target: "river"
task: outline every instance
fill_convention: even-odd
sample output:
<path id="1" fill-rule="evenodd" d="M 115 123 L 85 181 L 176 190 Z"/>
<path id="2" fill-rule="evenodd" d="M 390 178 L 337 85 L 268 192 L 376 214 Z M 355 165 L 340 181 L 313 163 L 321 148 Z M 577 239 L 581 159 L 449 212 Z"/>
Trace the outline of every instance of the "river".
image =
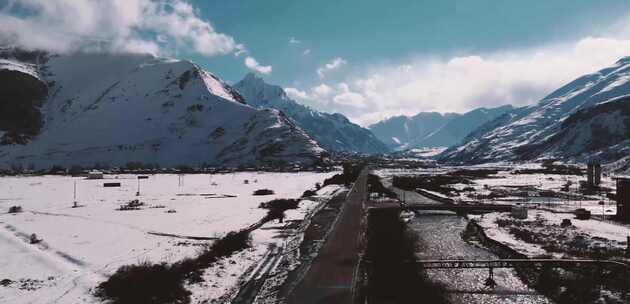
<path id="1" fill-rule="evenodd" d="M 517 276 L 513 269 L 494 269 L 494 279 L 498 286 L 492 289 L 483 285 L 488 277 L 488 269 L 440 269 L 438 270 L 426 270 L 429 279 L 445 286 L 449 299 L 453 303 L 525 303 L 529 304 L 548 303 L 553 303 L 525 285 Z M 420 248 L 417 249 L 417 256 L 421 259 L 497 259 L 498 257 L 487 250 L 464 241 L 461 236 L 467 224 L 467 219 L 454 215 L 431 215 L 427 214 L 414 217 L 409 224 L 409 228 L 416 232 L 419 238 Z"/>
<path id="2" fill-rule="evenodd" d="M 509 303 L 537 304 L 553 302 L 530 288 L 521 281 L 513 269 L 494 269 L 494 279 L 497 284 L 493 289 L 484 285 L 489 273 L 488 269 L 440 269 L 438 270 L 426 270 L 428 279 L 444 286 L 451 303 L 461 304 L 476 303 L 494 303 L 498 304 Z M 481 246 L 474 245 L 463 240 L 462 234 L 468 223 L 467 219 L 449 212 L 424 212 L 417 214 L 409 223 L 409 228 L 415 232 L 419 239 L 419 247 L 416 254 L 419 259 L 498 259 L 498 257 Z M 439 203 L 413 192 L 400 190 L 392 187 L 395 192 L 409 204 L 434 204 Z"/>

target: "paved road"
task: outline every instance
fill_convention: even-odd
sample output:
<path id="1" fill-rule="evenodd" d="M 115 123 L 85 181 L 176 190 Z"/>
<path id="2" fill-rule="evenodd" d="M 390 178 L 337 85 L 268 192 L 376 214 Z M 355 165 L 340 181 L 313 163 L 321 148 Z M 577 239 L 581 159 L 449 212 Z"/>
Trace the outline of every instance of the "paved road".
<path id="1" fill-rule="evenodd" d="M 301 282 L 287 299 L 287 303 L 309 304 L 314 303 L 351 303 L 353 277 L 358 260 L 358 237 L 361 229 L 362 205 L 367 195 L 367 170 L 363 170 L 348 196 L 343 208 L 321 250 Z"/>

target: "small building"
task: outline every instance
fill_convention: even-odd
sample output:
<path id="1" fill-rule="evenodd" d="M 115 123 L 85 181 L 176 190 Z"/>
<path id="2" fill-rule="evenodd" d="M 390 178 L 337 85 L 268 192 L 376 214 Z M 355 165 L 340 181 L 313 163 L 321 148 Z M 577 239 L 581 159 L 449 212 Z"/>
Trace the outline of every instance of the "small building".
<path id="1" fill-rule="evenodd" d="M 525 206 L 518 204 L 511 207 L 511 215 L 513 218 L 520 219 L 527 219 L 528 217 L 528 210 Z"/>
<path id="2" fill-rule="evenodd" d="M 583 208 L 577 208 L 574 213 L 576 217 L 576 219 L 583 220 L 589 220 L 591 217 L 591 212 Z"/>
<path id="3" fill-rule="evenodd" d="M 88 179 L 103 179 L 104 177 L 103 172 L 99 171 L 90 171 L 88 174 Z"/>
<path id="4" fill-rule="evenodd" d="M 588 163 L 587 168 L 587 186 L 591 188 L 594 188 L 599 186 L 601 182 L 601 165 L 598 161 L 593 161 Z"/>
<path id="5" fill-rule="evenodd" d="M 617 219 L 624 221 L 630 221 L 630 178 L 626 177 L 617 177 L 616 180 L 616 194 L 615 196 L 617 204 Z"/>

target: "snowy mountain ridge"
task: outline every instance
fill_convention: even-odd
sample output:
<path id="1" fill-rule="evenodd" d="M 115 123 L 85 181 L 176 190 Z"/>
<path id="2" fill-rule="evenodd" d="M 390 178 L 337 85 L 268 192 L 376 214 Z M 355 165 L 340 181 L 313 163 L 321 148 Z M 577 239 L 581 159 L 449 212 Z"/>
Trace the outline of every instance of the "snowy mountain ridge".
<path id="1" fill-rule="evenodd" d="M 461 114 L 453 113 L 421 112 L 413 116 L 396 116 L 373 124 L 368 128 L 380 139 L 393 149 L 400 150 L 419 148 L 448 147 L 458 143 L 472 130 L 512 109 L 509 105 L 493 108 L 480 108 Z"/>
<path id="2" fill-rule="evenodd" d="M 354 152 L 369 154 L 386 153 L 389 149 L 368 130 L 353 123 L 341 114 L 337 113 L 332 114 L 320 112 L 309 107 L 298 103 L 290 98 L 281 87 L 268 84 L 259 76 L 249 73 L 241 81 L 233 86 L 240 94 L 244 96 L 248 104 L 262 109 L 269 108 L 280 110 L 288 116 L 293 122 L 307 133 L 323 147 L 331 151 Z"/>
<path id="3" fill-rule="evenodd" d="M 4 110 L 12 115 L 0 115 L 0 166 L 29 165 L 39 168 L 54 165 L 75 165 L 92 166 L 97 163 L 120 166 L 133 162 L 166 166 L 212 164 L 217 165 L 302 163 L 309 163 L 317 159 L 323 150 L 318 144 L 279 111 L 270 109 L 260 110 L 247 105 L 241 95 L 219 78 L 188 61 L 159 58 L 150 55 L 77 53 L 64 55 L 31 54 L 15 50 L 3 49 L 0 53 L 0 91 L 8 100 Z M 44 92 L 36 96 L 25 94 L 29 86 L 40 87 Z M 31 121 L 30 125 L 22 126 L 14 121 Z"/>
<path id="4" fill-rule="evenodd" d="M 630 116 L 626 108 L 630 107 L 630 101 L 627 97 L 630 92 L 630 57 L 625 57 L 614 64 L 595 73 L 584 75 L 556 90 L 536 104 L 516 109 L 488 123 L 469 135 L 463 143 L 446 151 L 442 156 L 443 160 L 462 162 L 514 161 L 552 158 L 581 161 L 585 161 L 596 158 L 605 161 L 614 161 L 627 151 L 627 141 L 630 137 L 630 132 L 625 131 L 630 125 Z"/>

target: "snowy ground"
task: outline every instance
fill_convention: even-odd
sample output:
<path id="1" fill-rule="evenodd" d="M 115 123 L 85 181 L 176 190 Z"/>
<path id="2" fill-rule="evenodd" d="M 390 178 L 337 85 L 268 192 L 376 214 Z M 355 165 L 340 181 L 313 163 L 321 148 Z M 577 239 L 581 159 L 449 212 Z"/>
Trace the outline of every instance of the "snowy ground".
<path id="1" fill-rule="evenodd" d="M 316 196 L 301 201 L 298 209 L 286 211 L 283 224 L 275 220 L 265 224 L 260 228 L 252 232 L 252 247 L 238 253 L 231 257 L 220 262 L 205 270 L 203 276 L 204 282 L 187 286 L 192 293 L 192 303 L 201 303 L 230 302 L 238 292 L 240 287 L 249 280 L 253 279 L 266 274 L 274 274 L 282 260 L 282 256 L 288 253 L 291 241 L 295 238 L 301 239 L 302 235 L 295 235 L 299 232 L 288 227 L 295 223 L 301 221 L 317 207 L 328 200 L 338 191 L 344 188 L 338 185 L 329 185 L 318 191 Z"/>
<path id="2" fill-rule="evenodd" d="M 459 167 L 445 167 L 409 170 L 405 169 L 387 169 L 378 171 L 379 175 L 386 177 L 408 174 L 439 174 L 460 169 L 497 169 L 499 173 L 483 178 L 471 179 L 472 184 L 457 184 L 449 185 L 461 191 L 458 196 L 451 196 L 456 202 L 461 201 L 500 204 L 520 204 L 529 207 L 529 221 L 539 218 L 545 223 L 541 226 L 528 228 L 534 233 L 541 235 L 550 234 L 550 229 L 557 228 L 563 219 L 572 219 L 573 227 L 566 231 L 576 235 L 586 236 L 588 242 L 592 240 L 592 246 L 600 246 L 621 250 L 626 248 L 626 237 L 630 235 L 630 226 L 609 220 L 616 214 L 616 202 L 607 198 L 605 192 L 586 195 L 579 193 L 578 188 L 579 182 L 587 180 L 584 176 L 534 173 L 536 174 L 515 174 L 514 170 L 523 169 L 537 169 L 541 168 L 540 164 L 493 164 L 486 165 Z M 529 243 L 517 238 L 506 228 L 499 227 L 496 223 L 497 219 L 511 219 L 510 214 L 492 213 L 476 218 L 485 229 L 488 236 L 530 256 L 549 254 L 560 254 L 547 251 L 539 244 Z M 588 209 L 594 216 L 589 220 L 576 220 L 573 212 L 578 208 Z M 615 182 L 612 176 L 603 175 L 601 181 L 601 187 L 615 190 Z M 479 195 L 488 195 L 493 192 L 498 193 L 504 192 L 513 194 L 505 197 L 493 198 L 479 198 Z M 553 192 L 556 197 L 545 197 L 540 195 L 546 192 Z M 568 189 L 563 189 L 568 182 L 570 185 Z"/>
<path id="3" fill-rule="evenodd" d="M 559 257 L 571 255 L 570 251 L 576 249 L 571 245 L 559 246 L 566 248 L 566 251 L 545 250 L 543 246 L 558 242 L 572 242 L 577 235 L 585 246 L 593 248 L 600 247 L 607 250 L 615 250 L 623 253 L 627 245 L 627 238 L 630 234 L 630 226 L 621 224 L 617 222 L 596 220 L 577 220 L 574 215 L 565 213 L 556 213 L 540 210 L 530 210 L 528 220 L 518 220 L 511 218 L 509 214 L 493 213 L 480 216 L 473 216 L 485 230 L 487 236 L 531 257 L 549 254 Z M 524 241 L 510 232 L 509 227 L 514 226 L 501 227 L 497 224 L 498 220 L 520 221 L 523 225 L 522 229 L 530 231 L 548 244 L 539 244 Z M 561 228 L 560 224 L 564 218 L 571 220 L 572 226 L 567 228 Z M 539 220 L 539 225 L 534 224 L 534 220 Z"/>
<path id="4" fill-rule="evenodd" d="M 607 198 L 605 192 L 588 195 L 577 195 L 579 182 L 586 181 L 586 176 L 580 176 L 538 173 L 534 174 L 514 174 L 514 170 L 525 169 L 537 169 L 541 168 L 540 164 L 491 164 L 483 165 L 459 167 L 444 167 L 409 170 L 410 169 L 385 169 L 376 171 L 378 175 L 388 178 L 394 175 L 417 174 L 440 174 L 461 169 L 497 169 L 498 173 L 485 178 L 472 179 L 472 184 L 454 184 L 448 185 L 461 191 L 458 196 L 449 196 L 455 201 L 461 201 L 500 204 L 523 204 L 533 208 L 538 208 L 560 212 L 572 212 L 579 207 L 589 210 L 593 214 L 611 216 L 616 214 L 616 202 Z M 527 196 L 509 196 L 491 199 L 478 198 L 479 195 L 489 195 L 492 191 L 521 192 L 529 192 Z M 615 190 L 615 182 L 612 176 L 604 175 L 601 180 L 601 187 Z M 552 191 L 561 197 L 545 197 L 540 195 L 540 191 Z M 563 191 L 563 185 L 570 183 L 569 191 Z M 463 191 L 467 188 L 475 191 Z"/>
<path id="5" fill-rule="evenodd" d="M 139 182 L 134 175 L 106 176 L 106 180 L 89 180 L 82 178 L 54 176 L 22 177 L 0 177 L 0 278 L 13 281 L 8 286 L 0 287 L 0 303 L 68 303 L 97 302 L 90 294 L 90 290 L 121 266 L 145 261 L 158 262 L 173 262 L 196 254 L 202 244 L 212 240 L 194 240 L 189 237 L 215 238 L 228 232 L 241 229 L 259 220 L 266 214 L 266 210 L 257 208 L 259 203 L 276 198 L 294 198 L 335 173 L 266 173 L 244 172 L 243 173 L 208 175 L 151 175 L 147 180 L 140 180 L 140 197 L 135 197 Z M 224 261 L 238 272 L 250 267 L 239 262 L 249 260 L 253 264 L 265 251 L 267 246 L 256 246 L 276 241 L 272 231 L 262 229 L 253 234 L 254 248 L 233 257 L 233 261 Z M 145 203 L 140 210 L 116 211 L 119 206 L 136 198 Z M 289 212 L 287 219 L 301 218 L 316 202 L 306 202 L 300 209 Z M 253 196 L 252 191 L 262 188 L 272 189 L 276 194 L 267 196 Z M 24 211 L 17 214 L 7 214 L 9 206 L 20 205 Z M 42 242 L 34 245 L 28 242 L 28 237 L 35 232 Z M 121 182 L 121 188 L 103 188 L 103 182 Z M 78 208 L 73 208 L 73 188 L 76 181 Z M 228 289 L 231 281 L 224 280 L 218 291 Z M 330 191 L 327 186 L 322 192 Z"/>

